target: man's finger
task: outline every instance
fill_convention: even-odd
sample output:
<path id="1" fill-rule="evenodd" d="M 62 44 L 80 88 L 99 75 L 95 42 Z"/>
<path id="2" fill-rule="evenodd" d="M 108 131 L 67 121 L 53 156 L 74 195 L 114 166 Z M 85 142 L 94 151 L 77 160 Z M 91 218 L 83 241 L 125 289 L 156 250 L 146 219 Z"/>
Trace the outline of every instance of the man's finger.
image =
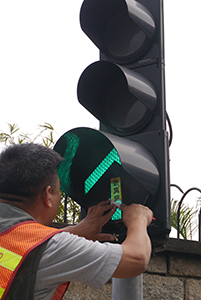
<path id="1" fill-rule="evenodd" d="M 112 209 L 113 206 L 114 208 L 114 205 L 112 204 L 107 204 L 109 205 L 105 205 L 101 207 L 102 211 L 104 212 Z"/>
<path id="2" fill-rule="evenodd" d="M 99 202 L 98 204 L 90 207 L 89 206 L 88 213 L 90 213 L 94 211 L 98 211 L 102 210 L 103 212 L 109 210 L 111 207 L 109 200 L 107 200 L 105 201 Z"/>
<path id="3" fill-rule="evenodd" d="M 88 214 L 92 214 L 93 212 L 94 216 L 99 216 L 101 217 L 104 213 L 105 212 L 111 210 L 113 206 L 110 204 L 108 203 L 110 202 L 106 202 L 106 203 L 103 204 L 105 205 L 98 205 L 90 207 L 88 211 Z"/>
<path id="4" fill-rule="evenodd" d="M 101 217 L 102 225 L 106 224 L 110 219 L 115 212 L 116 210 L 116 206 L 113 206 L 111 210 L 107 213 Z"/>
<path id="5" fill-rule="evenodd" d="M 123 202 L 120 206 L 120 208 L 123 212 L 124 207 L 126 207 L 126 206 Z"/>
<path id="6" fill-rule="evenodd" d="M 102 201 L 98 203 L 98 206 L 106 205 L 110 203 L 109 200 L 110 199 L 103 201 Z"/>

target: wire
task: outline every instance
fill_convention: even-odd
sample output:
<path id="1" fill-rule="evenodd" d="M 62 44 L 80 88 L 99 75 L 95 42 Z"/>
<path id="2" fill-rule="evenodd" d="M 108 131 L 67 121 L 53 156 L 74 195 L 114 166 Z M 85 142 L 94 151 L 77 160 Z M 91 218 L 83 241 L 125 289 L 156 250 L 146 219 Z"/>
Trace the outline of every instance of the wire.
<path id="1" fill-rule="evenodd" d="M 167 112 L 166 113 L 166 119 L 168 124 L 169 130 L 169 136 L 170 134 L 169 143 L 169 148 L 171 146 L 173 137 L 173 132 L 171 122 Z"/>

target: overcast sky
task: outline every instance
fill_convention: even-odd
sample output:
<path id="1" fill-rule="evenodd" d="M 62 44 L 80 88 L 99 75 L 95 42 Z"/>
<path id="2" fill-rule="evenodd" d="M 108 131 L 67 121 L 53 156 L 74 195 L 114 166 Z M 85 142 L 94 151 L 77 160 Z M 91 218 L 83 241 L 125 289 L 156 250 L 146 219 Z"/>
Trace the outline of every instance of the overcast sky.
<path id="1" fill-rule="evenodd" d="M 76 90 L 79 77 L 84 69 L 90 64 L 98 59 L 99 55 L 98 50 L 82 31 L 79 24 L 79 11 L 83 0 L 0 0 L 0 99 L 1 107 L 0 130 L 7 130 L 7 123 L 16 123 L 27 133 L 33 132 L 38 125 L 47 122 L 52 124 L 59 136 L 73 128 L 83 126 L 94 128 L 99 128 L 98 121 L 83 108 L 77 100 Z M 200 54 L 200 0 L 164 0 L 165 30 L 166 91 L 166 103 L 167 111 L 171 120 L 173 129 L 173 141 L 170 150 L 171 183 L 177 184 L 185 191 L 193 186 L 201 188 L 200 173 L 201 168 L 200 145 L 200 111 L 201 105 L 200 84 L 200 69 L 201 65 Z M 182 195 L 173 188 L 171 196 L 178 200 Z M 190 199 L 195 199 L 199 196 L 199 192 L 191 193 Z"/>

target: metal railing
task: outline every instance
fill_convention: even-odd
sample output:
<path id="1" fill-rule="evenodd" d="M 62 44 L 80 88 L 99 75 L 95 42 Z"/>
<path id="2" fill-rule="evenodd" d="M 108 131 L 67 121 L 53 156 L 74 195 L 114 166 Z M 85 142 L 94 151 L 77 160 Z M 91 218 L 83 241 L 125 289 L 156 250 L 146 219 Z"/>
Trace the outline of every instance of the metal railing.
<path id="1" fill-rule="evenodd" d="M 169 185 L 172 187 L 175 187 L 183 194 L 179 202 L 177 213 L 177 237 L 179 240 L 180 232 L 180 212 L 182 204 L 184 199 L 187 195 L 190 192 L 194 190 L 195 190 L 201 193 L 201 190 L 198 188 L 195 187 L 188 189 L 185 193 L 178 185 L 174 184 Z M 201 207 L 199 213 L 198 229 L 199 237 L 199 242 L 201 238 Z"/>

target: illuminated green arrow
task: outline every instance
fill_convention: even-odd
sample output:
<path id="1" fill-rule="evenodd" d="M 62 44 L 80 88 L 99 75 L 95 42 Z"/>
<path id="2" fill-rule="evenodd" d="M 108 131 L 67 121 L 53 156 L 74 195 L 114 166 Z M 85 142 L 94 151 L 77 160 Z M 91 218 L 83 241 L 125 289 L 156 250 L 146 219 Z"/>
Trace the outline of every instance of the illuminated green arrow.
<path id="1" fill-rule="evenodd" d="M 115 148 L 113 148 L 110 152 L 95 169 L 89 176 L 85 181 L 84 186 L 85 195 L 87 194 L 98 181 L 103 175 L 110 167 L 114 162 L 116 162 L 121 165 L 120 157 L 119 156 Z"/>

